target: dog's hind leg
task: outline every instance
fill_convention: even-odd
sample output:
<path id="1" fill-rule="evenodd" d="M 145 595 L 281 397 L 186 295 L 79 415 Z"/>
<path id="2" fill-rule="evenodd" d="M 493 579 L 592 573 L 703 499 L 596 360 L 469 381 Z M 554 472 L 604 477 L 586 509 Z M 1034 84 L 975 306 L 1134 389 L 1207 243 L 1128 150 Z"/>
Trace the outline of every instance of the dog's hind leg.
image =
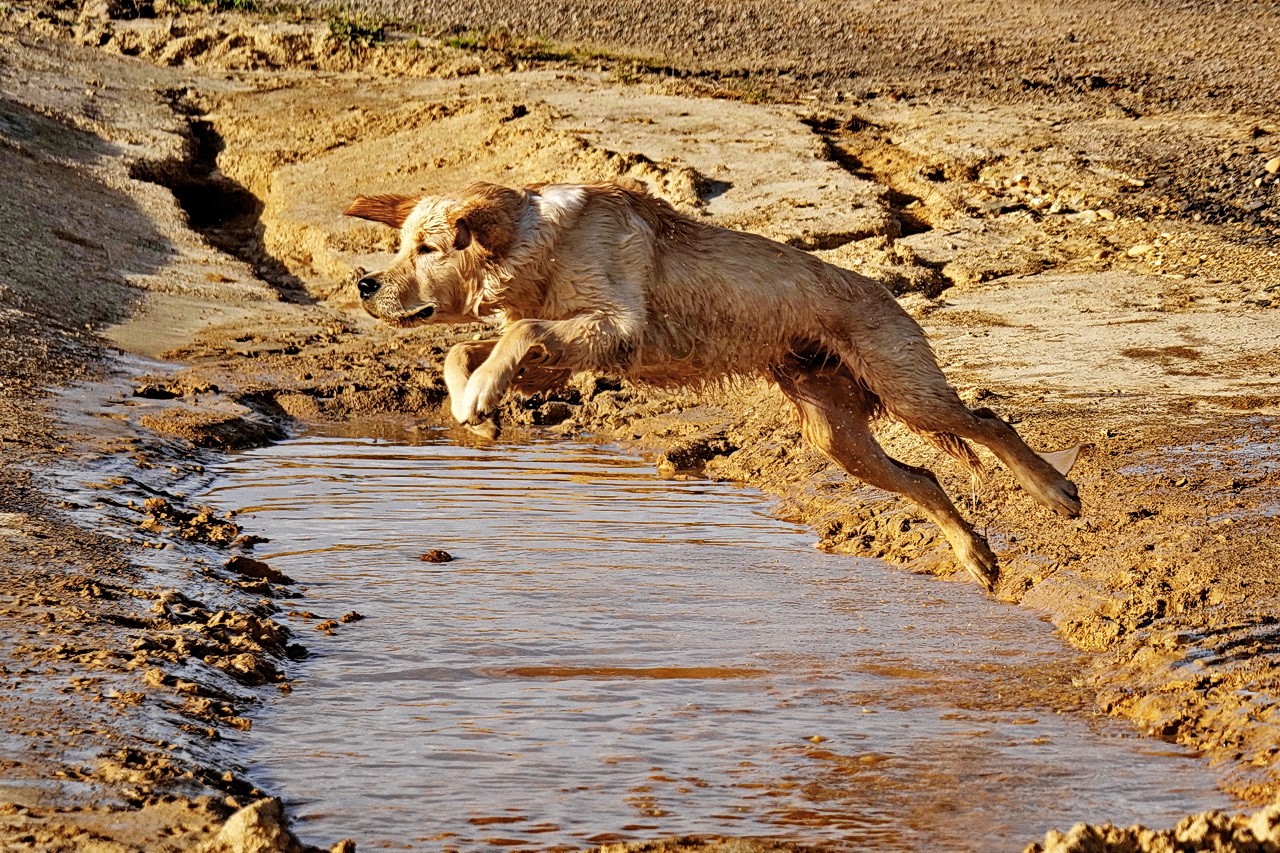
<path id="1" fill-rule="evenodd" d="M 1013 473 L 1021 486 L 1040 503 L 1064 516 L 1075 517 L 1080 514 L 1081 504 L 1076 485 L 1065 476 L 1074 464 L 1079 452 L 1079 445 L 1064 450 L 1041 453 L 1032 450 L 1011 426 L 990 409 L 980 408 L 969 412 L 965 422 L 952 431 L 989 447 Z"/>
<path id="2" fill-rule="evenodd" d="M 1024 490 L 1045 506 L 1065 516 L 1077 516 L 1081 508 L 1076 486 L 1065 477 L 1076 457 L 1076 448 L 1042 455 L 1032 450 L 1008 424 L 988 409 L 971 410 L 965 406 L 938 367 L 935 356 L 919 326 L 904 313 L 894 313 L 875 326 L 867 325 L 857 330 L 859 343 L 840 348 L 840 355 L 892 415 L 917 431 L 972 440 L 986 446 L 1008 467 Z M 864 358 L 863 353 L 892 353 L 892 357 Z"/>
<path id="3" fill-rule="evenodd" d="M 940 528 L 962 566 L 989 591 L 993 589 L 998 573 L 996 558 L 985 541 L 960 514 L 932 473 L 926 469 L 904 464 L 887 455 L 871 433 L 870 424 L 875 399 L 843 369 L 794 370 L 789 367 L 773 371 L 772 377 L 797 409 L 803 435 L 848 473 L 872 486 L 903 495 L 919 506 Z"/>
<path id="4" fill-rule="evenodd" d="M 1010 425 L 989 409 L 970 410 L 953 394 L 954 401 L 932 400 L 922 413 L 920 406 L 904 413 L 891 399 L 882 398 L 887 409 L 915 428 L 937 433 L 954 435 L 977 442 L 989 448 L 1011 472 L 1021 487 L 1040 503 L 1061 515 L 1072 517 L 1080 515 L 1081 505 L 1076 485 L 1066 477 L 1078 454 L 1078 447 L 1042 454 L 1031 449 Z"/>

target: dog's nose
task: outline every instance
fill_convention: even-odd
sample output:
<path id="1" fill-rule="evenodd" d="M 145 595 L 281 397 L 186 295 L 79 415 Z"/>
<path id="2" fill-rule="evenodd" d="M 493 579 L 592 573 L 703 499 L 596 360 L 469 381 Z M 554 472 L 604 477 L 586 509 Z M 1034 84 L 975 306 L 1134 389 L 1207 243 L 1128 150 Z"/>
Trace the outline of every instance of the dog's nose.
<path id="1" fill-rule="evenodd" d="M 369 299 L 380 289 L 382 285 L 380 281 L 372 276 L 367 276 L 357 281 L 357 288 L 362 299 Z"/>

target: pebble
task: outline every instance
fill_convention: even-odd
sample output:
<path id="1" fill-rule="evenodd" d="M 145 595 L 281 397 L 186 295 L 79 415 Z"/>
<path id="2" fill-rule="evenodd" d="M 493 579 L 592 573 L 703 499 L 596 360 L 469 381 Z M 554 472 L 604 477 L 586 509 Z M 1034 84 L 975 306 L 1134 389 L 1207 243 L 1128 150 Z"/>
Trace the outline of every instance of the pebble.
<path id="1" fill-rule="evenodd" d="M 1275 174 L 1280 172 L 1280 157 L 1275 157 L 1267 162 L 1263 167 L 1268 173 Z"/>
<path id="2" fill-rule="evenodd" d="M 1155 247 L 1150 244 L 1137 244 L 1127 250 L 1127 255 L 1131 257 L 1139 257 L 1152 251 Z"/>
<path id="3" fill-rule="evenodd" d="M 293 580 L 282 572 L 270 566 L 266 563 L 246 556 L 237 555 L 232 557 L 223 563 L 224 568 L 246 577 L 261 579 L 280 584 L 292 584 Z"/>
<path id="4" fill-rule="evenodd" d="M 439 563 L 451 562 L 454 558 L 446 551 L 439 549 L 434 549 L 421 555 L 420 560 L 424 562 Z"/>

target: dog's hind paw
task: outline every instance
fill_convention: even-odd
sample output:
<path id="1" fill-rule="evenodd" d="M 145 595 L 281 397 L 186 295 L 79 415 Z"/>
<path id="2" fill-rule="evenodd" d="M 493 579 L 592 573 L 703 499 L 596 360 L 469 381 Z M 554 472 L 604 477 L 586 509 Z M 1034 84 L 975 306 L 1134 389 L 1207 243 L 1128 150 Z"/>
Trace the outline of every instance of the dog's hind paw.
<path id="1" fill-rule="evenodd" d="M 999 571 L 997 558 L 983 539 L 975 535 L 970 543 L 963 549 L 956 549 L 956 555 L 959 562 L 988 593 L 993 592 L 999 577 Z"/>
<path id="2" fill-rule="evenodd" d="M 1038 487 L 1031 492 L 1033 497 L 1042 504 L 1062 516 L 1075 518 L 1080 515 L 1082 506 L 1075 483 L 1060 476 L 1057 482 L 1047 486 Z"/>

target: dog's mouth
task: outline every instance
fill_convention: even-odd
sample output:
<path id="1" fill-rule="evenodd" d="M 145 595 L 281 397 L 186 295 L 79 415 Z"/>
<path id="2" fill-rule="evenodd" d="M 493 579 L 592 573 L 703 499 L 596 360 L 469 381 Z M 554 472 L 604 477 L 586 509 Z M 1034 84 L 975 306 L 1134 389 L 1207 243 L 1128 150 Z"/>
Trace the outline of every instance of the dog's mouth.
<path id="1" fill-rule="evenodd" d="M 427 305 L 408 313 L 381 318 L 386 322 L 392 325 L 403 328 L 415 326 L 429 322 L 436 312 L 435 306 Z"/>

